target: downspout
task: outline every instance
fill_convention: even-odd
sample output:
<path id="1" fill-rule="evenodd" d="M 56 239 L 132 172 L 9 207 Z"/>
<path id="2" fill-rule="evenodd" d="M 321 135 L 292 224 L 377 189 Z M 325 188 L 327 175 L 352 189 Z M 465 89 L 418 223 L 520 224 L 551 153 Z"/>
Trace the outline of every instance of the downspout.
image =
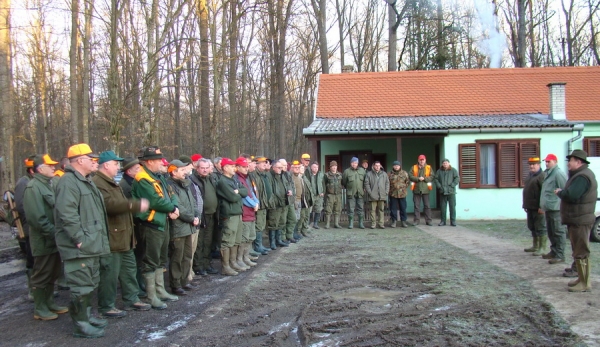
<path id="1" fill-rule="evenodd" d="M 570 139 L 569 138 L 568 145 L 568 150 L 567 155 L 571 155 L 570 154 L 572 151 L 572 147 L 574 142 L 582 138 L 582 132 L 584 128 L 584 125 L 582 124 L 576 124 L 573 128 L 574 131 L 575 129 L 578 133 L 577 135 Z"/>

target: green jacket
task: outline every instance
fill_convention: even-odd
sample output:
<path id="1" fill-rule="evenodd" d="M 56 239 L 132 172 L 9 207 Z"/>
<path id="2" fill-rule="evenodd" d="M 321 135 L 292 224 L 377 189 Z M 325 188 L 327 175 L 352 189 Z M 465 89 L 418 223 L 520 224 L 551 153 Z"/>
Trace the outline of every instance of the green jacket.
<path id="1" fill-rule="evenodd" d="M 540 199 L 540 208 L 545 211 L 560 211 L 560 198 L 554 193 L 555 189 L 560 188 L 564 188 L 567 180 L 566 174 L 556 165 L 551 169 L 545 170 L 545 176 L 544 180 L 542 184 L 542 189 Z"/>
<path id="2" fill-rule="evenodd" d="M 302 204 L 301 208 L 308 208 L 313 207 L 315 194 L 312 188 L 311 183 L 309 179 L 306 175 L 303 175 L 302 178 L 303 185 Z"/>
<path id="3" fill-rule="evenodd" d="M 381 169 L 378 173 L 373 170 L 367 173 L 365 180 L 365 189 L 368 195 L 369 201 L 386 201 L 389 193 L 390 186 L 389 179 L 386 173 Z"/>
<path id="4" fill-rule="evenodd" d="M 540 208 L 540 200 L 542 185 L 545 177 L 545 173 L 540 169 L 538 172 L 534 173 L 530 172 L 528 178 L 525 182 L 525 185 L 523 191 L 523 203 L 522 207 L 527 210 L 531 210 L 536 211 Z"/>
<path id="5" fill-rule="evenodd" d="M 346 196 L 351 197 L 358 195 L 358 197 L 362 197 L 364 194 L 364 181 L 366 172 L 363 168 L 359 166 L 356 170 L 351 167 L 346 169 L 342 176 L 342 184 L 346 190 Z"/>
<path id="6" fill-rule="evenodd" d="M 272 199 L 272 206 L 269 208 L 278 208 L 286 206 L 286 202 L 287 196 L 286 198 L 287 190 L 285 184 L 283 180 L 283 174 L 276 174 L 272 169 L 269 174 L 269 181 L 271 182 L 271 186 L 273 194 Z"/>
<path id="7" fill-rule="evenodd" d="M 432 186 L 434 178 L 434 174 L 433 170 L 430 165 L 426 165 L 420 169 L 416 163 L 410 170 L 407 170 L 411 184 L 411 188 L 414 194 L 429 194 L 433 188 Z M 418 177 L 424 177 L 424 181 L 419 181 Z"/>
<path id="8" fill-rule="evenodd" d="M 232 216 L 242 215 L 243 198 L 245 198 L 248 194 L 248 190 L 235 179 L 222 175 L 217 184 L 217 194 L 219 198 L 220 206 L 220 213 L 219 218 L 224 219 L 228 218 Z M 237 189 L 238 190 L 237 194 L 233 191 Z"/>
<path id="9" fill-rule="evenodd" d="M 257 197 L 260 203 L 259 208 L 261 210 L 272 208 L 273 203 L 272 202 L 272 191 L 268 177 L 267 172 L 260 172 L 256 170 L 248 174 L 251 180 L 255 184 L 257 193 Z"/>
<path id="10" fill-rule="evenodd" d="M 62 259 L 66 260 L 78 258 L 95 257 L 110 253 L 108 234 L 108 225 L 103 197 L 93 182 L 83 176 L 69 165 L 65 169 L 65 173 L 58 182 L 55 192 L 56 200 L 54 215 L 56 232 L 56 242 Z M 81 242 L 81 248 L 76 247 Z"/>
<path id="11" fill-rule="evenodd" d="M 178 205 L 177 198 L 171 195 L 164 176 L 155 174 L 146 169 L 142 164 L 141 170 L 137 173 L 132 186 L 132 196 L 137 199 L 146 198 L 149 202 L 149 211 L 137 213 L 135 216 L 142 224 L 164 232 L 167 224 L 168 213 L 174 212 Z"/>
<path id="12" fill-rule="evenodd" d="M 103 197 L 107 215 L 109 235 L 109 244 L 111 252 L 125 252 L 135 247 L 136 242 L 134 234 L 133 221 L 132 213 L 136 213 L 140 211 L 140 201 L 135 199 L 127 199 L 122 189 L 113 179 L 98 171 L 92 179 L 98 189 Z"/>
<path id="13" fill-rule="evenodd" d="M 326 191 L 326 195 L 333 195 L 342 194 L 342 190 L 343 188 L 341 183 L 342 181 L 342 174 L 338 172 L 334 173 L 328 171 L 324 176 L 323 182 Z"/>
<path id="14" fill-rule="evenodd" d="M 33 179 L 29 181 L 25 189 L 23 201 L 24 206 L 27 211 L 27 216 L 29 227 L 29 242 L 33 256 L 41 256 L 56 253 L 58 250 L 56 246 L 55 235 L 55 229 L 53 212 L 55 204 L 55 199 L 54 192 L 50 184 L 51 178 L 35 173 Z"/>
<path id="15" fill-rule="evenodd" d="M 14 196 L 14 200 L 15 206 L 19 214 L 19 219 L 22 225 L 25 237 L 29 237 L 29 228 L 24 207 L 23 199 L 25 190 L 30 180 L 34 177 L 28 173 L 21 177 L 18 181 L 15 187 Z"/>
<path id="16" fill-rule="evenodd" d="M 170 227 L 171 239 L 188 236 L 198 231 L 193 224 L 194 218 L 200 217 L 196 202 L 190 189 L 191 183 L 189 179 L 179 180 L 174 180 L 173 178 L 169 178 L 167 182 L 171 186 L 174 196 L 176 196 L 179 203 L 178 207 L 179 209 L 179 217 L 174 220 L 170 220 Z"/>
<path id="17" fill-rule="evenodd" d="M 295 201 L 296 189 L 292 176 L 291 172 L 284 171 L 283 170 L 281 175 L 285 186 L 286 194 L 286 205 L 290 205 L 294 206 Z M 287 191 L 291 191 L 292 193 L 291 195 L 287 195 Z"/>
<path id="18" fill-rule="evenodd" d="M 319 171 L 318 170 L 317 174 L 313 174 L 312 171 L 306 171 L 308 172 L 306 175 L 308 178 L 310 182 L 313 192 L 314 196 L 320 195 L 321 194 L 325 194 L 324 177 L 324 176 L 323 172 Z"/>
<path id="19" fill-rule="evenodd" d="M 442 195 L 452 195 L 456 194 L 455 188 L 459 183 L 460 180 L 458 172 L 456 169 L 450 166 L 448 170 L 444 170 L 442 166 L 436 173 L 435 178 L 435 183 L 438 190 Z"/>

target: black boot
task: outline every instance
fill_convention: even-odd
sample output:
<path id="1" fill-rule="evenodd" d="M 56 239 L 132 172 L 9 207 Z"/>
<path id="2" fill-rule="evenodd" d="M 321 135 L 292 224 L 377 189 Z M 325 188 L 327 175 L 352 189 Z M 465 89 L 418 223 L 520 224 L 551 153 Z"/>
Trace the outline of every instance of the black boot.
<path id="1" fill-rule="evenodd" d="M 272 250 L 276 250 L 277 248 L 275 240 L 275 235 L 276 231 L 270 230 L 269 233 L 269 237 L 270 247 Z"/>

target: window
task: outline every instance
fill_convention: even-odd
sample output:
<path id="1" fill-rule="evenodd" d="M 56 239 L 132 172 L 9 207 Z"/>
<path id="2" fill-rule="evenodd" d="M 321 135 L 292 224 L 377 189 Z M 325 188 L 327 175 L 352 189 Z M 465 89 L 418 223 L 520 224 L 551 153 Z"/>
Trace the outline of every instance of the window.
<path id="1" fill-rule="evenodd" d="M 583 143 L 583 150 L 587 152 L 589 157 L 600 157 L 600 138 L 584 138 Z"/>
<path id="2" fill-rule="evenodd" d="M 459 151 L 460 188 L 496 188 L 523 187 L 525 180 L 529 174 L 528 158 L 533 157 L 539 157 L 539 139 L 522 139 L 518 140 L 480 140 L 473 144 L 459 144 Z"/>

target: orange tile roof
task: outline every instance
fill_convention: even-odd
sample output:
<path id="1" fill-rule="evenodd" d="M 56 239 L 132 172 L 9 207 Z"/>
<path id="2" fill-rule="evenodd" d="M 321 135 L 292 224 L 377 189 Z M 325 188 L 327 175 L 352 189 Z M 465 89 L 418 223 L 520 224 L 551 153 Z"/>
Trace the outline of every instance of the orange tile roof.
<path id="1" fill-rule="evenodd" d="M 519 114 L 537 113 L 549 114 L 550 108 L 548 83 L 566 82 L 566 113 L 569 121 L 600 120 L 600 66 L 586 67 L 509 68 L 501 69 L 443 70 L 364 73 L 322 74 L 319 81 L 316 115 L 319 118 L 341 118 L 403 116 Z"/>

